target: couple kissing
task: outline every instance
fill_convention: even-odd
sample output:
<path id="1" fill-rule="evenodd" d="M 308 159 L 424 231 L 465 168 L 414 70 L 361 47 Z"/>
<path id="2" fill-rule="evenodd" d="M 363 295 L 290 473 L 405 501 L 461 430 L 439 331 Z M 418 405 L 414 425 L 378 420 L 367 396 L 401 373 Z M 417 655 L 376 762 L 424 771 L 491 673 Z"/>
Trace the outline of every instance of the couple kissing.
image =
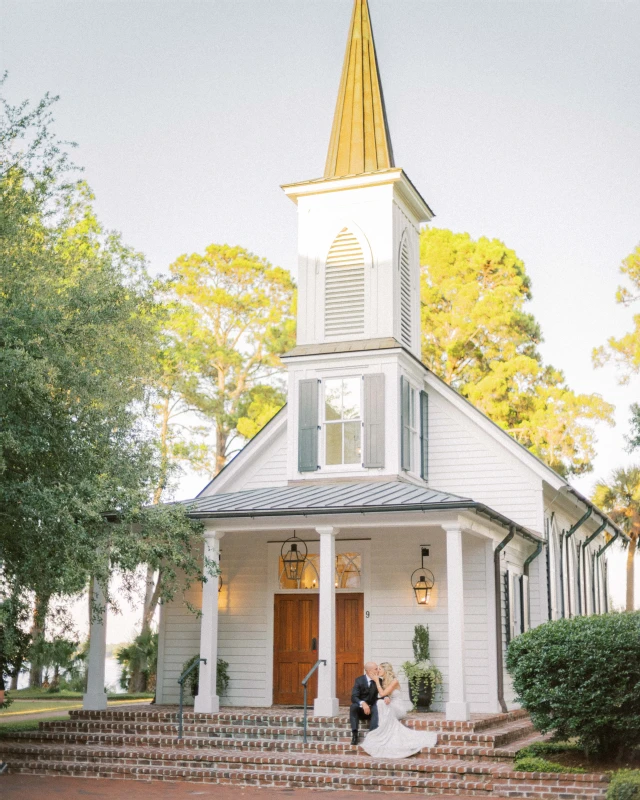
<path id="1" fill-rule="evenodd" d="M 351 745 L 358 746 L 358 726 L 360 720 L 369 721 L 369 731 L 361 745 L 367 754 L 375 757 L 404 758 L 418 753 L 423 749 L 435 746 L 438 734 L 407 728 L 400 720 L 412 710 L 412 704 L 402 697 L 400 683 L 390 663 L 384 661 L 379 665 L 374 662 L 367 662 L 364 667 L 365 673 L 356 679 L 351 695 L 350 720 L 352 736 Z"/>

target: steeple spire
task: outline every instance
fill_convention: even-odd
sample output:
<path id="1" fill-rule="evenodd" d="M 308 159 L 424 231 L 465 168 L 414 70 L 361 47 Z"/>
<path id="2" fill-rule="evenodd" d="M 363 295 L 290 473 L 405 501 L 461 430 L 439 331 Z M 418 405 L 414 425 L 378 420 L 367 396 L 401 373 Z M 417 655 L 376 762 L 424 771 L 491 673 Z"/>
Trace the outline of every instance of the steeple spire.
<path id="1" fill-rule="evenodd" d="M 395 167 L 375 49 L 367 0 L 355 0 L 351 22 L 324 176 L 330 178 L 372 172 Z"/>

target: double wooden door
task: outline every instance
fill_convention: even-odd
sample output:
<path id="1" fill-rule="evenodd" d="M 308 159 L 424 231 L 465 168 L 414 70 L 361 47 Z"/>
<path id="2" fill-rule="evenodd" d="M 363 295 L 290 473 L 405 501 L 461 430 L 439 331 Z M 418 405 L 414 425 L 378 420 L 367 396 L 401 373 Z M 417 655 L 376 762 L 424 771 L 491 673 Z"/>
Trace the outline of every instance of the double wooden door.
<path id="1" fill-rule="evenodd" d="M 298 705 L 303 703 L 303 690 L 301 682 L 318 658 L 318 595 L 276 594 L 274 601 L 274 683 L 273 704 Z M 338 593 L 336 597 L 336 664 L 337 694 L 341 704 L 348 704 L 355 679 L 363 671 L 364 651 L 364 606 L 362 593 Z M 308 688 L 308 699 L 312 700 L 317 695 L 317 672 L 310 681 Z"/>

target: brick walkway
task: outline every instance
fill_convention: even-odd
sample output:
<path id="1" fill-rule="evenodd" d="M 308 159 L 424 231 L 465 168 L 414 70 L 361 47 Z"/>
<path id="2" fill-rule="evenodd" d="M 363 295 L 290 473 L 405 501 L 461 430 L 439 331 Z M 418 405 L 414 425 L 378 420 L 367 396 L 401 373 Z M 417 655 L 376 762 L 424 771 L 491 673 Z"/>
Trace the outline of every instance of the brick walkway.
<path id="1" fill-rule="evenodd" d="M 0 796 L 5 800 L 78 800 L 215 800 L 292 800 L 316 800 L 320 791 L 307 789 L 281 790 L 223 785 L 208 786 L 201 784 L 109 780 L 57 777 L 53 780 L 46 777 L 18 774 L 0 775 Z M 329 800 L 371 800 L 371 793 L 354 791 L 330 791 Z M 475 797 L 437 795 L 438 800 L 479 800 Z"/>

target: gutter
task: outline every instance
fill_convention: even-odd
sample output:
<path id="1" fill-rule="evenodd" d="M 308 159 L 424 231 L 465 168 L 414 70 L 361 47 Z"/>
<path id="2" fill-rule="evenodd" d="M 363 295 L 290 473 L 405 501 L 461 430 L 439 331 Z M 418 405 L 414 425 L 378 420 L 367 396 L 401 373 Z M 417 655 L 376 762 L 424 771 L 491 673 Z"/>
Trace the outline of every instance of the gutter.
<path id="1" fill-rule="evenodd" d="M 494 581 L 495 603 L 496 641 L 497 671 L 497 688 L 498 700 L 503 714 L 508 712 L 504 696 L 504 675 L 502 637 L 501 583 L 500 572 L 500 553 L 514 537 L 516 532 L 515 526 L 512 526 L 508 534 L 497 546 L 494 552 Z M 538 547 L 543 548 L 540 542 Z"/>

